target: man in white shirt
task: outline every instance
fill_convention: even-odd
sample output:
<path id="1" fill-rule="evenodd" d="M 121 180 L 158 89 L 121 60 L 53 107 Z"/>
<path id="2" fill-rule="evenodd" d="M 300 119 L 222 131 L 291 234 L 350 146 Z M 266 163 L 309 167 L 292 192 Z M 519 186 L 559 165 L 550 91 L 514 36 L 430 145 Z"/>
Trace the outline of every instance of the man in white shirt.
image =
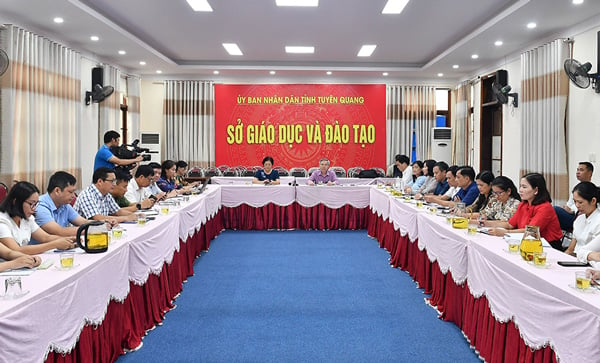
<path id="1" fill-rule="evenodd" d="M 555 206 L 554 208 L 560 223 L 561 229 L 565 231 L 573 231 L 573 223 L 576 217 L 577 209 L 574 202 L 572 193 L 569 193 L 569 199 L 565 206 Z M 576 172 L 576 177 L 579 182 L 591 182 L 594 166 L 589 162 L 579 162 Z"/>
<path id="2" fill-rule="evenodd" d="M 410 160 L 408 156 L 404 155 L 400 155 L 397 160 L 396 164 L 398 168 L 402 173 L 402 179 L 404 188 L 411 187 L 413 183 L 413 175 L 412 168 L 410 165 Z"/>
<path id="3" fill-rule="evenodd" d="M 454 165 L 449 167 L 446 173 L 446 179 L 450 187 L 446 193 L 442 195 L 425 195 L 424 198 L 427 202 L 431 202 L 439 204 L 445 206 L 452 206 L 455 204 L 452 201 L 455 195 L 460 189 L 457 182 L 456 177 L 458 166 Z"/>
<path id="4" fill-rule="evenodd" d="M 148 188 L 153 181 L 154 171 L 152 167 L 148 165 L 140 165 L 137 169 L 134 177 L 128 183 L 127 190 L 125 194 L 125 197 L 131 204 L 136 206 L 138 210 L 151 208 L 154 204 L 154 200 L 149 198 L 152 194 Z"/>

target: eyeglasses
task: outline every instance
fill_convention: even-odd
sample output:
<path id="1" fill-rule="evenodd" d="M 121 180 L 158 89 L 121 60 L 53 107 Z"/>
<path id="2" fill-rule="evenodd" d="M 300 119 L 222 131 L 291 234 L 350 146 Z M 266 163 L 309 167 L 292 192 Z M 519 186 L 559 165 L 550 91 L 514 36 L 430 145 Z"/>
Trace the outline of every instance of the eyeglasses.
<path id="1" fill-rule="evenodd" d="M 26 201 L 28 200 L 24 201 L 24 203 L 27 203 L 30 207 L 31 209 L 35 209 L 39 203 L 39 201 Z"/>
<path id="2" fill-rule="evenodd" d="M 498 196 L 503 194 L 507 192 L 505 191 L 501 191 L 499 192 L 492 192 L 492 194 Z"/>
<path id="3" fill-rule="evenodd" d="M 104 179 L 105 182 L 109 182 L 113 184 L 114 185 L 118 184 L 117 183 L 116 177 L 115 179 Z"/>

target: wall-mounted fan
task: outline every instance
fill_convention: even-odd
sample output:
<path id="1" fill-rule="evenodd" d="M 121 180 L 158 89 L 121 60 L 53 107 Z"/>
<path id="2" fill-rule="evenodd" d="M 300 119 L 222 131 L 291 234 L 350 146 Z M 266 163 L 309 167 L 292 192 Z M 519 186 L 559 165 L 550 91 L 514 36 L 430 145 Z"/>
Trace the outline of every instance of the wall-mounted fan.
<path id="1" fill-rule="evenodd" d="M 0 49 L 0 76 L 2 76 L 6 71 L 8 67 L 9 63 L 9 59 L 7 54 L 4 50 Z"/>
<path id="2" fill-rule="evenodd" d="M 600 82 L 598 82 L 599 74 L 597 73 L 590 74 L 589 72 L 592 68 L 591 63 L 587 62 L 583 64 L 574 59 L 567 59 L 564 63 L 564 69 L 571 81 L 578 87 L 583 89 L 587 88 L 592 84 L 594 89 L 596 93 L 600 93 Z"/>
<path id="3" fill-rule="evenodd" d="M 509 96 L 513 98 L 512 104 L 514 107 L 518 107 L 518 93 L 509 93 L 512 89 L 510 85 L 502 86 L 498 83 L 494 82 L 492 85 L 492 90 L 498 102 L 502 104 L 507 104 L 509 100 Z"/>
<path id="4" fill-rule="evenodd" d="M 108 97 L 114 92 L 114 87 L 110 86 L 101 86 L 100 84 L 96 84 L 91 92 L 86 90 L 85 103 L 87 106 L 92 102 L 97 103 L 101 102 Z"/>

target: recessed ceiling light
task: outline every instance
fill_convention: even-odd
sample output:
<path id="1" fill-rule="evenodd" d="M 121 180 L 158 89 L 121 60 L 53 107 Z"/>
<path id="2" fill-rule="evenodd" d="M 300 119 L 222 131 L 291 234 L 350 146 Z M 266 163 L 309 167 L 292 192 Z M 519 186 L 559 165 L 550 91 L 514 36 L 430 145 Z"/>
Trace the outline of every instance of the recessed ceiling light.
<path id="1" fill-rule="evenodd" d="M 384 76 L 388 76 L 389 73 L 387 72 L 383 72 L 382 75 Z"/>
<path id="2" fill-rule="evenodd" d="M 537 26 L 538 25 L 534 22 L 531 22 L 527 24 L 527 28 L 532 29 L 536 28 Z"/>
<path id="3" fill-rule="evenodd" d="M 243 55 L 242 51 L 240 49 L 237 44 L 233 43 L 222 43 L 223 46 L 230 55 L 239 56 Z"/>
<path id="4" fill-rule="evenodd" d="M 213 10 L 207 0 L 186 0 L 187 2 L 194 11 L 199 12 L 212 12 Z"/>
<path id="5" fill-rule="evenodd" d="M 158 74 L 162 74 L 162 70 L 156 70 L 157 75 Z"/>
<path id="6" fill-rule="evenodd" d="M 286 6 L 305 7 L 318 7 L 319 0 L 276 0 L 276 5 L 279 6 Z"/>
<path id="7" fill-rule="evenodd" d="M 146 62 L 145 61 L 141 61 L 140 60 L 139 65 L 145 66 L 146 64 Z"/>
<path id="8" fill-rule="evenodd" d="M 576 5 L 582 4 L 584 1 L 585 0 L 573 0 L 572 3 Z"/>
<path id="9" fill-rule="evenodd" d="M 272 75 L 276 74 L 276 71 L 271 71 L 268 73 Z"/>
<path id="10" fill-rule="evenodd" d="M 331 71 L 327 71 L 326 73 L 327 75 L 331 75 L 333 73 Z"/>
<path id="11" fill-rule="evenodd" d="M 285 52 L 288 53 L 292 53 L 299 54 L 297 53 L 304 54 L 310 54 L 314 53 L 314 47 L 312 46 L 285 46 Z"/>
<path id="12" fill-rule="evenodd" d="M 437 76 L 439 77 L 443 77 L 444 74 L 442 73 L 438 73 Z"/>
<path id="13" fill-rule="evenodd" d="M 456 64 L 451 67 L 454 69 L 458 69 L 459 67 L 460 66 Z"/>
<path id="14" fill-rule="evenodd" d="M 404 8 L 407 4 L 409 0 L 388 0 L 382 11 L 382 14 L 399 14 L 402 12 Z"/>
<path id="15" fill-rule="evenodd" d="M 127 54 L 125 53 L 127 52 L 123 50 L 119 50 L 118 53 L 118 54 L 123 55 Z"/>
<path id="16" fill-rule="evenodd" d="M 92 36 L 89 38 L 93 41 L 99 41 L 99 37 L 97 36 Z"/>
<path id="17" fill-rule="evenodd" d="M 215 70 L 214 69 L 213 74 L 218 75 L 220 72 L 217 70 Z"/>
<path id="18" fill-rule="evenodd" d="M 60 24 L 64 22 L 64 19 L 60 17 L 55 17 L 53 20 L 55 23 Z"/>
<path id="19" fill-rule="evenodd" d="M 377 45 L 363 45 L 359 51 L 357 55 L 359 57 L 367 57 L 371 56 L 375 49 L 376 49 Z"/>
<path id="20" fill-rule="evenodd" d="M 470 58 L 474 59 L 478 59 L 479 58 L 478 54 L 474 54 L 470 56 L 472 57 Z"/>
<path id="21" fill-rule="evenodd" d="M 494 45 L 497 46 L 501 46 L 503 45 L 503 41 L 499 40 L 495 41 Z"/>

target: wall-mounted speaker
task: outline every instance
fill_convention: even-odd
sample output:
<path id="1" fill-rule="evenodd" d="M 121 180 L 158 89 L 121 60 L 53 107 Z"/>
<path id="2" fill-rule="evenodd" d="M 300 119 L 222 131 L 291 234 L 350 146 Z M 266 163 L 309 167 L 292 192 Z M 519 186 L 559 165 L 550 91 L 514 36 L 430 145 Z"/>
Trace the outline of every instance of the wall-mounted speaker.
<path id="1" fill-rule="evenodd" d="M 502 87 L 508 85 L 508 72 L 505 70 L 498 70 L 496 73 L 496 77 L 495 82 L 499 84 Z"/>
<path id="2" fill-rule="evenodd" d="M 100 85 L 102 88 L 104 85 L 103 79 L 104 77 L 104 68 L 100 67 L 95 67 L 93 68 L 92 69 L 92 87 L 90 88 L 94 89 L 95 85 Z"/>

